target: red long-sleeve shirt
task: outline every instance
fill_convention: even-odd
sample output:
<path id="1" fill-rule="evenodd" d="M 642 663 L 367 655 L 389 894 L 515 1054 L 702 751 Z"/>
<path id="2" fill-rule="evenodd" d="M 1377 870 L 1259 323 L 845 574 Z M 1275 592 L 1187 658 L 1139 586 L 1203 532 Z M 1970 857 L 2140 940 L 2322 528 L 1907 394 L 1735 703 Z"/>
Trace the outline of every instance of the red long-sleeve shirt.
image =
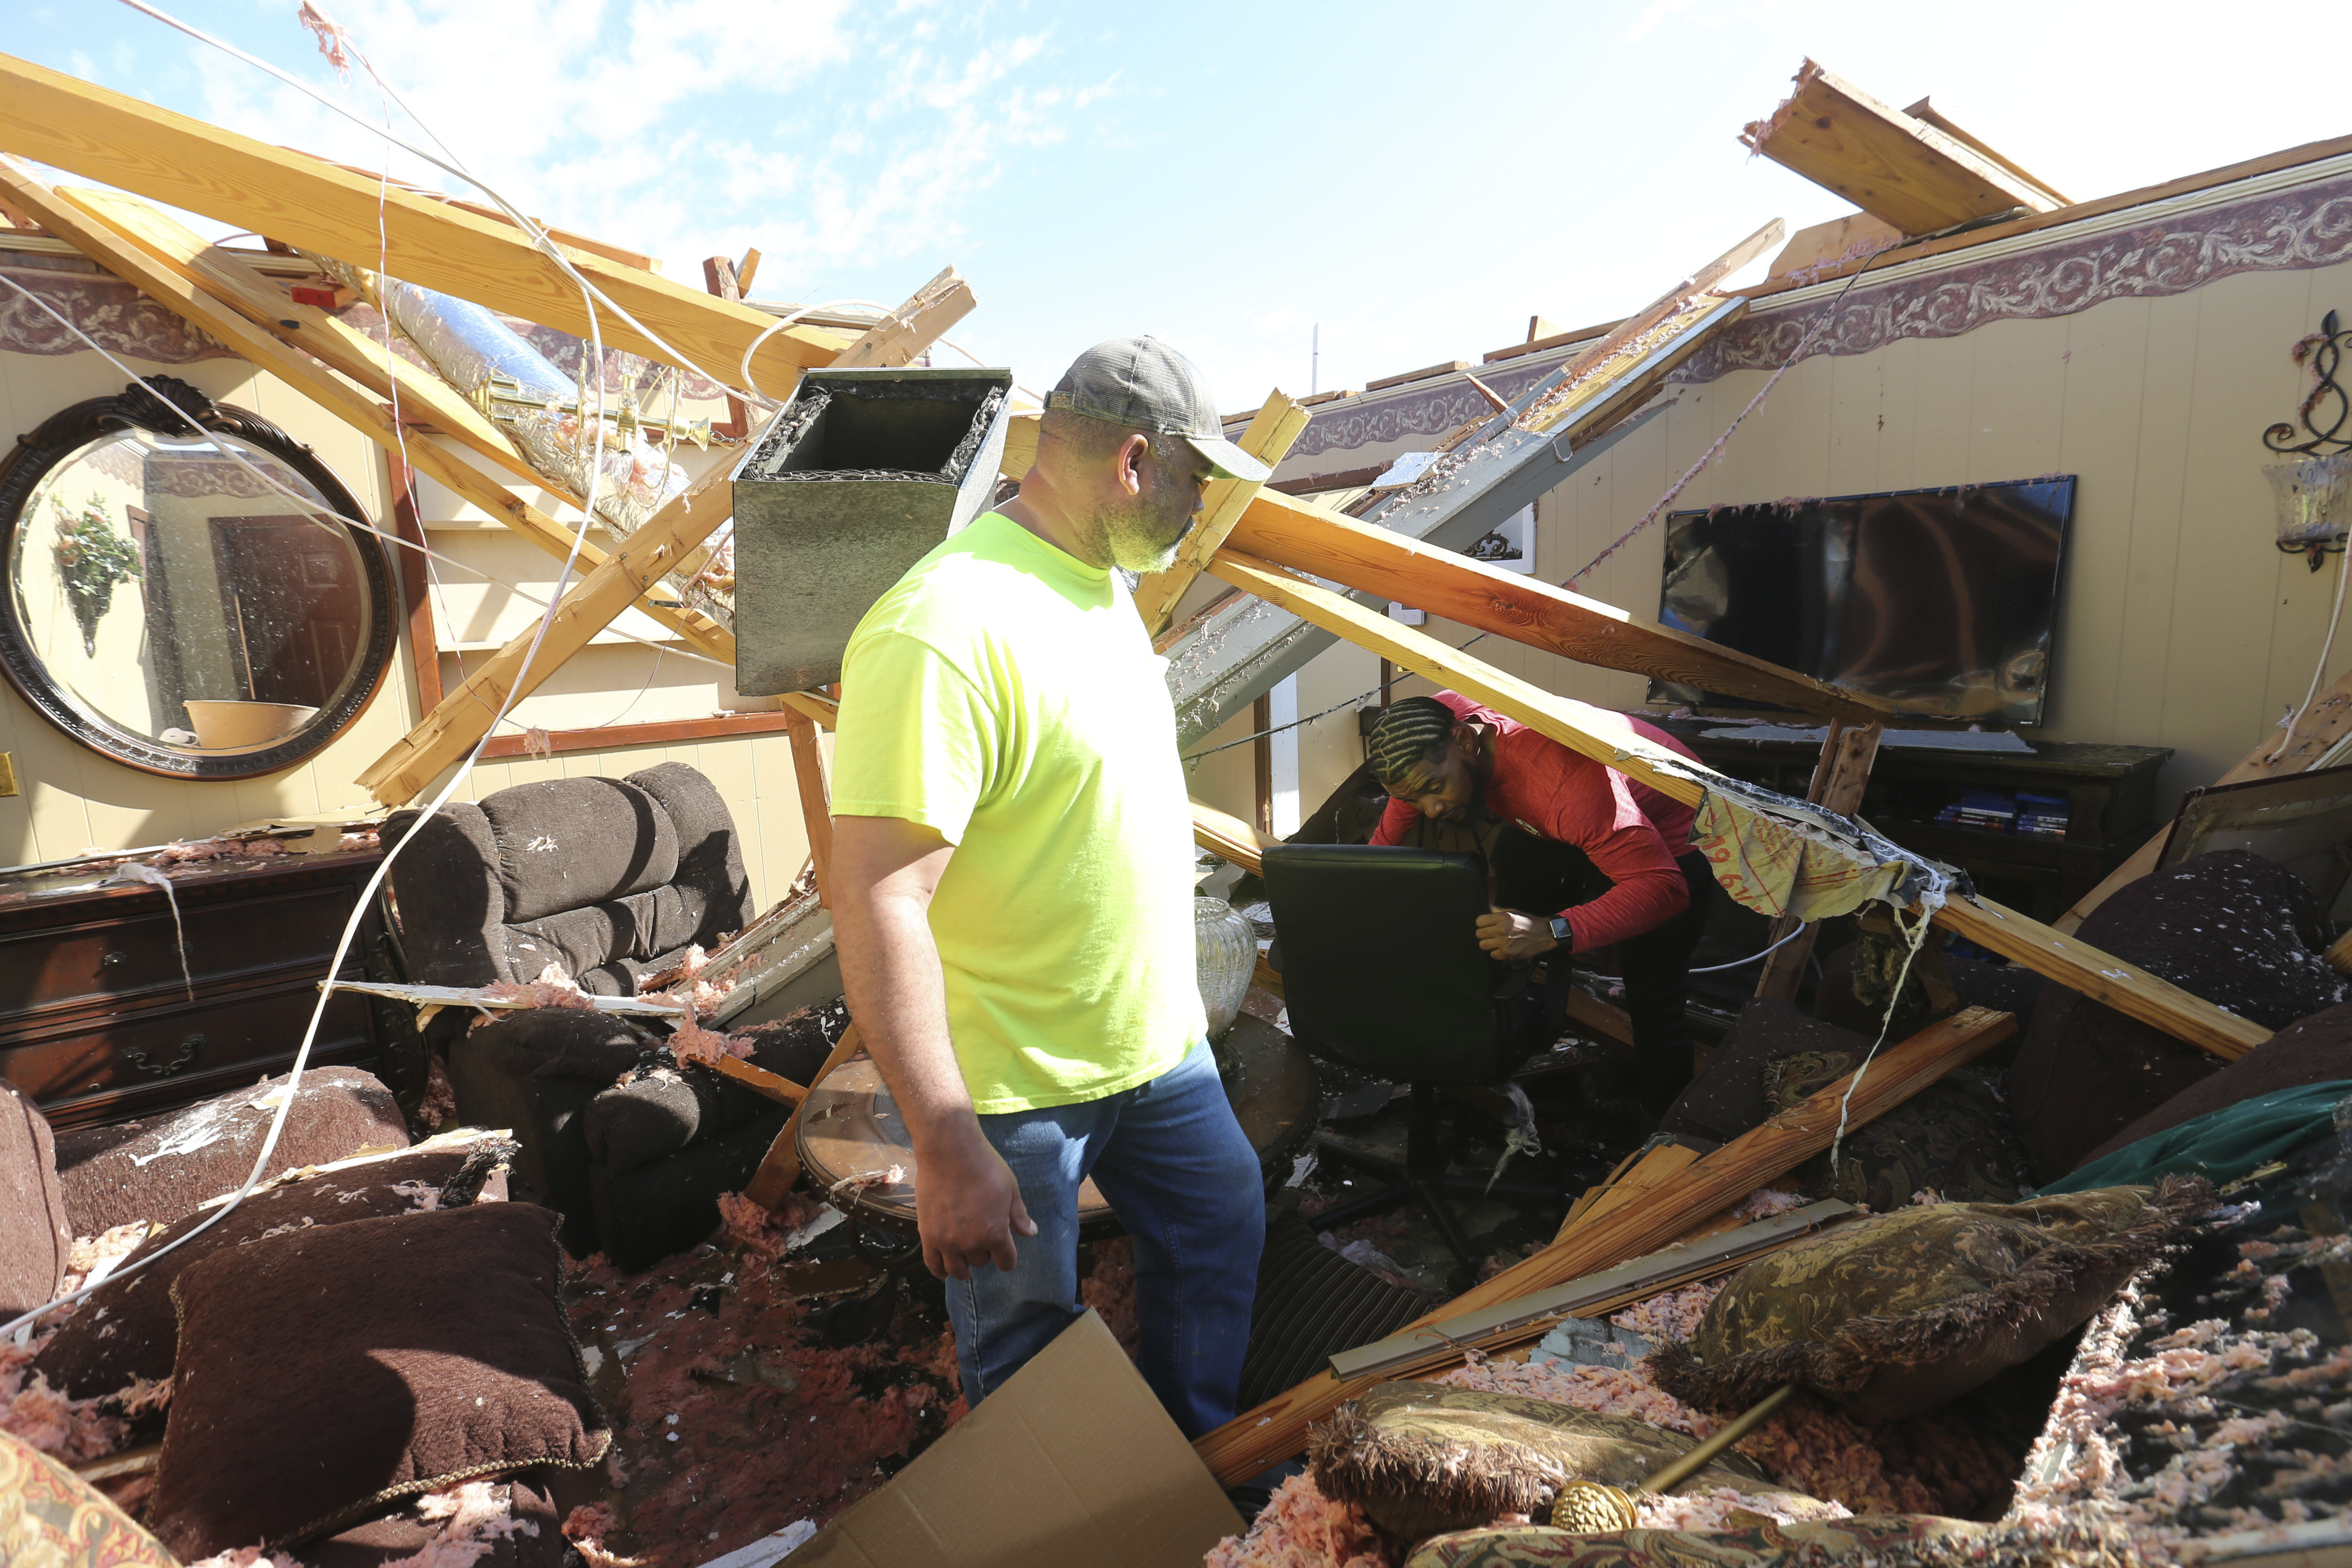
<path id="1" fill-rule="evenodd" d="M 1575 846 L 1615 885 L 1601 897 L 1559 911 L 1570 919 L 1572 951 L 1588 952 L 1649 931 L 1688 908 L 1688 885 L 1675 861 L 1689 847 L 1695 810 L 1452 690 L 1434 694 L 1459 717 L 1493 729 L 1493 767 L 1482 797 L 1486 809 L 1532 834 Z M 1421 814 L 1405 801 L 1391 798 L 1371 843 L 1396 845 Z M 1637 733 L 1657 744 L 1696 760 L 1687 747 L 1655 727 L 1628 715 Z"/>

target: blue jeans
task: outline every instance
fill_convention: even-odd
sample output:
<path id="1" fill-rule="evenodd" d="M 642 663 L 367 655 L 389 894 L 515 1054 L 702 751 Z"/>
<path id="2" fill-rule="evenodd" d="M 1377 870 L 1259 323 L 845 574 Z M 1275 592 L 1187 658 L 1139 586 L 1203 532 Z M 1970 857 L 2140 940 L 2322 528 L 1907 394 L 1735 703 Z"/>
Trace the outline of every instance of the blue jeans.
<path id="1" fill-rule="evenodd" d="M 965 1396 L 975 1407 L 1079 1315 L 1076 1262 L 1078 1190 L 1090 1174 L 1133 1240 L 1142 1375 L 1188 1439 L 1221 1425 L 1234 1414 L 1264 1237 L 1265 1199 L 1258 1160 L 1232 1112 L 1208 1046 L 1202 1040 L 1170 1071 L 1135 1089 L 1078 1104 L 979 1117 L 982 1131 L 1012 1169 L 1038 1236 L 1016 1238 L 1016 1263 L 1009 1272 L 984 1263 L 973 1268 L 970 1280 L 945 1282 Z"/>

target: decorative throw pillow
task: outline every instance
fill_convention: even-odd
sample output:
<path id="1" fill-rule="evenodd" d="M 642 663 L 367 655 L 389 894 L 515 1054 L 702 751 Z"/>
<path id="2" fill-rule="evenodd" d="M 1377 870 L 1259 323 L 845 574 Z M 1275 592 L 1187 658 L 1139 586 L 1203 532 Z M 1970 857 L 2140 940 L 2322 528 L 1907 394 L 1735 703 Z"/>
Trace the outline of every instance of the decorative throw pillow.
<path id="1" fill-rule="evenodd" d="M 10 1195 L 0 1205 L 0 1319 L 8 1319 L 52 1300 L 63 1278 L 67 1256 L 73 1242 L 55 1163 L 54 1145 L 49 1127 L 29 1096 L 0 1079 L 0 1192 Z"/>
<path id="2" fill-rule="evenodd" d="M 149 1518 L 157 1535 L 184 1560 L 245 1546 L 286 1547 L 343 1526 L 399 1499 L 474 1478 L 538 1466 L 581 1469 L 602 1460 L 612 1442 L 561 1303 L 556 1215 L 532 1205 L 504 1202 L 299 1230 L 221 1251 L 184 1270 L 173 1287 L 181 1329 L 174 1389 Z"/>
<path id="3" fill-rule="evenodd" d="M 153 1233 L 124 1259 L 126 1269 L 91 1293 L 36 1355 L 31 1368 L 71 1398 L 92 1398 L 118 1393 L 141 1379 L 160 1380 L 172 1375 L 178 1333 L 171 1287 L 183 1271 L 221 1250 L 291 1231 L 390 1215 L 463 1206 L 478 1196 L 505 1199 L 504 1163 L 516 1145 L 493 1135 L 468 1133 L 387 1158 L 315 1174 L 258 1191 L 218 1223 L 181 1243 L 215 1215 L 205 1208 Z M 133 1267 L 161 1251 L 152 1265 Z"/>
<path id="4" fill-rule="evenodd" d="M 2212 1186 L 2200 1177 L 2169 1178 L 2160 1188 L 2108 1188 L 2008 1205 L 1946 1204 L 1915 1206 L 1844 1224 L 1748 1265 L 1715 1300 L 1687 1343 L 1663 1345 L 1646 1363 L 1659 1387 L 1688 1404 L 1717 1411 L 1744 1409 L 1785 1383 L 1809 1386 L 1868 1418 L 1893 1419 L 1931 1409 L 2024 1361 L 2084 1321 L 2212 1203 Z"/>
<path id="5" fill-rule="evenodd" d="M 58 1164 L 67 1207 L 77 1236 L 93 1237 L 131 1220 L 166 1225 L 195 1211 L 205 1200 L 239 1187 L 250 1173 L 286 1087 L 283 1075 L 130 1126 L 71 1130 L 58 1140 Z M 391 1091 L 373 1076 L 357 1068 L 331 1067 L 306 1069 L 267 1173 L 407 1147 L 411 1139 Z"/>
<path id="6" fill-rule="evenodd" d="M 1558 1490 L 1570 1480 L 1590 1480 L 1630 1489 L 1696 1446 L 1691 1439 L 1627 1417 L 1604 1415 L 1525 1396 L 1413 1382 L 1380 1384 L 1311 1432 L 1308 1455 L 1316 1488 L 1332 1500 L 1357 1504 L 1379 1526 L 1408 1539 L 1491 1522 L 1506 1513 L 1536 1514 L 1547 1510 Z M 1727 1454 L 1709 1463 L 1686 1483 L 1693 1489 L 1723 1485 L 1751 1493 L 1777 1489 L 1749 1461 Z"/>
<path id="7" fill-rule="evenodd" d="M 43 1568 L 177 1568 L 172 1554 L 104 1496 L 60 1463 L 0 1428 L 0 1563 Z"/>
<path id="8" fill-rule="evenodd" d="M 1847 1129 L 1834 1165 L 1827 1150 L 1793 1172 L 1798 1190 L 1813 1198 L 1837 1197 L 1885 1214 L 1906 1205 L 1924 1189 L 1949 1202 L 2011 1204 L 2031 1187 L 2028 1164 L 1990 1074 L 1964 1066 L 1868 1123 Z M 1777 1114 L 1852 1077 L 1864 1054 L 1844 1049 L 1793 1053 L 1768 1068 L 1766 1100 L 1769 1113 Z"/>

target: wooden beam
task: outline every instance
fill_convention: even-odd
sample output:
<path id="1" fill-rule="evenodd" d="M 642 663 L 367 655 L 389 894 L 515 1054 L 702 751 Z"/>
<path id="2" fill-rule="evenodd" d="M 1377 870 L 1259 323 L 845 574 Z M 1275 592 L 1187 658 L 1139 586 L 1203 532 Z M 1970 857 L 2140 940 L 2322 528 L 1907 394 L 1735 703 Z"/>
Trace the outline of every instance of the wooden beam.
<path id="1" fill-rule="evenodd" d="M 1557 1231 L 1555 1240 L 1563 1240 L 1581 1227 L 1634 1202 L 1696 1163 L 1700 1152 L 1680 1143 L 1666 1143 L 1649 1151 L 1620 1172 L 1573 1206 Z"/>
<path id="2" fill-rule="evenodd" d="M 431 581 L 426 558 L 416 550 L 398 552 L 397 565 L 408 612 L 412 667 L 415 674 L 418 712 L 426 712 L 440 702 L 443 694 L 437 638 L 430 596 Z M 386 458 L 395 534 L 421 549 L 427 542 L 415 504 L 412 471 L 396 453 Z"/>
<path id="3" fill-rule="evenodd" d="M 1196 845 L 1255 875 L 1262 872 L 1261 848 L 1279 843 L 1269 835 L 1260 833 L 1238 818 L 1195 800 L 1191 802 Z"/>
<path id="4" fill-rule="evenodd" d="M 1619 1046 L 1633 1047 L 1634 1043 L 1630 1016 L 1622 1008 L 1594 996 L 1579 987 L 1572 987 L 1569 994 L 1566 1016 L 1568 1019 Z"/>
<path id="5" fill-rule="evenodd" d="M 1184 596 L 1260 489 L 1259 482 L 1219 478 L 1208 486 L 1200 520 L 1180 545 L 1176 558 L 1166 570 L 1145 576 L 1137 585 L 1133 599 L 1149 632 L 1155 636 L 1164 629 Z M 1304 407 L 1278 390 L 1272 391 L 1235 444 L 1272 468 L 1279 464 L 1308 424 L 1310 416 Z"/>
<path id="6" fill-rule="evenodd" d="M 1007 437 L 1000 468 L 1002 477 L 1016 479 L 1023 479 L 1034 465 L 1042 428 L 1042 410 L 1015 411 L 1007 421 Z"/>
<path id="7" fill-rule="evenodd" d="M 1625 716 L 1556 695 L 1295 574 L 1230 548 L 1219 552 L 1212 569 L 1216 575 L 1528 726 L 1538 732 L 1696 808 L 1705 798 L 1703 778 L 1715 771 L 1657 746 L 1634 731 Z M 2067 938 L 1993 900 L 1980 898 L 1973 902 L 1955 898 L 1935 911 L 1934 923 L 2229 1061 L 2270 1037 L 2263 1029 L 2114 956 Z"/>
<path id="8" fill-rule="evenodd" d="M 1749 123 L 1739 138 L 1744 143 L 1910 235 L 1931 233 L 1976 217 L 1990 216 L 2018 208 L 2044 213 L 2061 205 L 2048 190 L 2020 177 L 1949 134 L 1876 100 L 1808 58 L 1795 79 L 1796 89 L 1768 120 Z"/>
<path id="9" fill-rule="evenodd" d="M 2045 195 L 2053 209 L 2073 205 L 2073 199 L 1969 132 L 1937 110 L 1927 96 L 1904 108 L 1904 114 L 1929 125 L 1966 145 L 1984 158 Z"/>
<path id="10" fill-rule="evenodd" d="M 1613 325 L 1603 336 L 1563 367 L 1564 375 L 1571 382 L 1679 311 L 1695 296 L 1709 289 L 1782 242 L 1785 232 L 1783 220 L 1776 217 L 1636 312 Z"/>
<path id="11" fill-rule="evenodd" d="M 1216 553 L 1211 573 L 1354 643 L 1512 718 L 1560 743 L 1695 807 L 1704 797 L 1704 786 L 1676 769 L 1711 774 L 1714 771 L 1658 745 L 1636 732 L 1624 715 L 1556 695 L 1272 563 L 1228 547 Z"/>
<path id="12" fill-rule="evenodd" d="M 1972 903 L 1955 898 L 1937 911 L 1935 924 L 2084 994 L 2195 1046 L 2225 1062 L 2236 1059 L 2271 1037 L 2271 1031 L 2250 1020 L 2234 1016 L 2161 979 L 1986 898 Z"/>
<path id="13" fill-rule="evenodd" d="M 586 338 L 591 332 L 589 308 L 579 287 L 516 228 L 310 157 L 247 138 L 14 57 L 0 54 L 0 145 L 18 154 L 319 253 L 383 269 L 396 277 Z M 687 365 L 729 386 L 742 383 L 742 357 L 775 318 L 587 251 L 569 250 L 570 262 L 608 298 L 672 345 Z M 795 324 L 768 334 L 753 359 L 754 392 L 788 396 L 801 369 L 833 363 L 846 340 L 814 327 Z M 605 344 L 674 364 L 677 357 L 601 307 L 596 314 Z"/>
<path id="14" fill-rule="evenodd" d="M 772 1211 L 782 1202 L 799 1178 L 802 1170 L 796 1145 L 797 1130 L 808 1108 L 805 1097 L 795 1107 L 790 1119 L 779 1132 L 745 1190 L 745 1196 Z M 811 1090 L 821 1086 L 828 1076 L 856 1057 L 863 1047 L 856 1024 L 850 1023 L 810 1082 Z"/>
<path id="15" fill-rule="evenodd" d="M 307 354 L 382 398 L 394 399 L 411 423 L 419 416 L 439 432 L 522 480 L 581 509 L 583 500 L 532 468 L 509 436 L 436 376 L 410 366 L 334 315 L 294 301 L 247 263 L 222 251 L 142 201 L 115 193 L 68 188 L 52 193 L 56 201 L 105 228 L 197 291 L 199 298 L 225 306 L 292 351 L 266 366 L 325 404 L 332 395 Z M 427 474 L 559 560 L 571 553 L 573 531 L 413 429 L 404 442 L 393 434 L 388 410 L 379 407 L 375 422 L 358 426 L 400 460 L 404 453 L 416 470 Z M 698 650 L 731 663 L 733 638 L 704 616 L 650 598 L 640 608 Z M 583 542 L 579 559 L 590 570 L 603 560 L 604 551 Z"/>
<path id="16" fill-rule="evenodd" d="M 796 781 L 820 905 L 830 908 L 830 862 L 833 845 L 829 772 L 814 719 L 796 710 L 788 711 L 788 729 Z"/>
<path id="17" fill-rule="evenodd" d="M 1884 731 L 1882 723 L 1851 727 L 1832 721 L 1807 799 L 1842 816 L 1854 815 L 1860 808 Z M 1769 954 L 1760 973 L 1755 995 L 1792 1001 L 1819 937 L 1818 922 L 1795 935 L 1795 917 L 1783 915 L 1770 928 L 1770 941 L 1784 943 Z"/>
<path id="18" fill-rule="evenodd" d="M 720 1056 L 712 1065 L 715 1070 L 778 1102 L 797 1107 L 805 1098 L 808 1089 L 789 1079 L 750 1062 L 730 1056 Z"/>
<path id="19" fill-rule="evenodd" d="M 2016 1021 L 2008 1014 L 1970 1007 L 1882 1052 L 1854 1078 L 1840 1080 L 1706 1156 L 1649 1192 L 1643 1202 L 1628 1203 L 1430 1313 L 1401 1332 L 1508 1300 L 1606 1268 L 1657 1249 L 1827 1148 L 1840 1125 L 1842 1106 L 1848 1131 L 1865 1125 L 1955 1068 L 2013 1036 Z M 1327 1371 L 1197 1439 L 1195 1449 L 1223 1485 L 1230 1487 L 1302 1450 L 1309 1425 L 1370 1386 L 1373 1377 L 1342 1381 Z"/>
<path id="20" fill-rule="evenodd" d="M 518 703 L 619 615 L 647 587 L 703 543 L 730 514 L 725 498 L 714 493 L 729 484 L 730 465 L 717 465 L 671 501 L 562 596 L 536 655 L 530 652 L 538 626 L 520 633 L 361 775 L 358 781 L 388 805 L 404 804 L 442 771 L 465 756 L 482 737 L 511 689 Z M 970 292 L 950 270 L 925 286 L 924 290 L 842 354 L 844 364 L 902 363 L 905 360 L 871 357 L 912 353 L 906 345 L 924 331 L 940 331 L 970 308 Z M 824 716 L 835 705 L 821 702 L 811 716 Z M 802 711 L 813 711 L 808 703 L 786 698 Z"/>
<path id="21" fill-rule="evenodd" d="M 423 792 L 442 771 L 462 760 L 485 735 L 497 713 L 525 698 L 726 520 L 729 468 L 716 467 L 663 509 L 561 596 L 542 639 L 537 620 L 491 656 L 405 735 L 359 775 L 357 781 L 386 806 L 401 806 Z"/>
<path id="22" fill-rule="evenodd" d="M 2352 731 L 2352 668 L 2347 670 L 2298 718 L 2283 748 L 2274 731 L 2214 782 L 2217 786 L 2292 775 L 2310 770 Z M 2168 828 L 2162 827 L 2055 922 L 2055 930 L 2070 936 L 2092 912 L 2121 888 L 2155 869 L 2168 841 Z"/>
<path id="23" fill-rule="evenodd" d="M 79 205 L 72 193 L 55 192 L 0 158 L 0 191 L 40 212 L 46 226 L 111 271 L 377 442 L 387 452 L 464 495 L 546 548 L 569 550 L 572 531 L 527 505 L 502 486 L 426 437 L 402 429 L 383 404 L 232 310 L 170 268 L 137 241 Z M 690 645 L 732 662 L 732 639 L 694 624 L 677 612 L 648 604 L 646 611 Z M 602 552 L 583 543 L 583 563 L 602 562 Z M 205 243 L 181 230 L 199 251 Z M 151 231 L 168 220 L 156 214 Z M 286 300 L 289 311 L 303 310 Z"/>
<path id="24" fill-rule="evenodd" d="M 1608 604 L 1342 516 L 1275 492 L 1261 490 L 1233 527 L 1224 545 L 1234 551 L 1316 575 L 1588 665 L 1622 670 L 1865 724 L 1891 716 L 1892 705 L 1874 697 L 1854 693 L 1633 615 Z"/>
<path id="25" fill-rule="evenodd" d="M 742 295 L 735 262 L 728 257 L 716 256 L 706 258 L 702 263 L 706 290 L 717 297 L 730 300 L 741 300 Z M 741 398 L 730 392 L 728 395 L 730 416 L 726 423 L 713 423 L 712 433 L 732 439 L 742 439 L 751 434 L 751 417 L 748 406 Z"/>

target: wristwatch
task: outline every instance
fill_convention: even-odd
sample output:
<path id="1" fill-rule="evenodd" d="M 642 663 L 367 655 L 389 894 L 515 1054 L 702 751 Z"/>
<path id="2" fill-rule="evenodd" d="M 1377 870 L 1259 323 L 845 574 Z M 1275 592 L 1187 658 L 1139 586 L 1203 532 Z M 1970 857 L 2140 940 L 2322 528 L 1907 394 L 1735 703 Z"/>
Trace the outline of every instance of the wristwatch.
<path id="1" fill-rule="evenodd" d="M 1571 931 L 1570 922 L 1564 914 L 1555 914 L 1549 918 L 1549 924 L 1551 938 L 1558 946 L 1566 947 L 1570 944 Z"/>

